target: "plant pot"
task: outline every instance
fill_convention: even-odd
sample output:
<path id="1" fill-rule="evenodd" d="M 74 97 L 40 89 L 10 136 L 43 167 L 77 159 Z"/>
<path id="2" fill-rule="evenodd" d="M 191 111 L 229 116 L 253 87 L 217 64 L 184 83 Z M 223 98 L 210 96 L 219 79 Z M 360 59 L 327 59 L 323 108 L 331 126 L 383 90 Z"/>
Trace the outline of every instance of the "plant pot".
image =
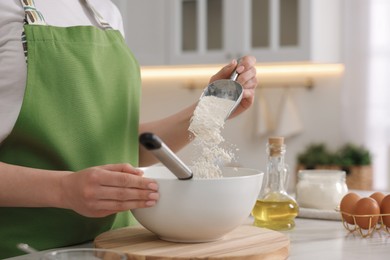
<path id="1" fill-rule="evenodd" d="M 349 189 L 362 190 L 372 190 L 373 188 L 373 170 L 371 165 L 366 165 L 368 166 L 351 166 L 347 171 L 346 170 L 347 174 L 346 182 Z"/>

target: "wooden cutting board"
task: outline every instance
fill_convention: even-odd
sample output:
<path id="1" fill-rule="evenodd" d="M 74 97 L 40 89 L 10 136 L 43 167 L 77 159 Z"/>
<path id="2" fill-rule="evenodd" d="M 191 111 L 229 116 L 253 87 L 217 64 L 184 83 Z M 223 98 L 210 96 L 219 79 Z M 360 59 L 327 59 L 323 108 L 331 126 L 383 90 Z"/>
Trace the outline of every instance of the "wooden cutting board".
<path id="1" fill-rule="evenodd" d="M 203 259 L 212 260 L 216 259 L 221 260 L 234 260 L 243 259 L 247 260 L 262 259 L 286 259 L 289 254 L 289 240 L 285 235 L 278 232 L 248 225 L 242 225 L 228 234 L 222 239 L 217 241 L 204 243 L 177 243 L 160 240 L 157 236 L 144 228 L 139 226 L 119 229 L 103 233 L 94 240 L 95 247 L 100 248 L 117 250 L 127 254 L 129 260 L 192 260 L 194 259 L 199 260 Z"/>

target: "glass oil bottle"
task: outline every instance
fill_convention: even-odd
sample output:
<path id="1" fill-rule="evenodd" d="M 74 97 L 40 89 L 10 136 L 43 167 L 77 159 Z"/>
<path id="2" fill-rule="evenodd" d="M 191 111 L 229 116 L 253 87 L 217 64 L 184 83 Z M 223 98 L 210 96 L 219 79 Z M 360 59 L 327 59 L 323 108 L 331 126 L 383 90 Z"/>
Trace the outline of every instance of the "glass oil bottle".
<path id="1" fill-rule="evenodd" d="M 298 214 L 299 210 L 298 204 L 294 198 L 287 194 L 286 189 L 288 178 L 288 171 L 284 161 L 284 157 L 286 150 L 283 137 L 270 137 L 267 144 L 267 153 L 268 157 L 267 166 L 267 170 L 263 180 L 263 185 L 257 201 L 252 211 L 255 226 L 267 228 L 275 230 L 291 230 L 295 225 L 295 218 Z"/>

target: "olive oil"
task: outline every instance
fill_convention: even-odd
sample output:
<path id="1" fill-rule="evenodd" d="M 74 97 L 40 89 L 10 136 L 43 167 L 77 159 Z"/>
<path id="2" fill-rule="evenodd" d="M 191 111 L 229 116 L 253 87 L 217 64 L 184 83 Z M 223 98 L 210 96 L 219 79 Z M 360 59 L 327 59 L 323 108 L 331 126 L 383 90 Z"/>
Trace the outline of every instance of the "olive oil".
<path id="1" fill-rule="evenodd" d="M 280 201 L 275 201 L 257 200 L 256 204 L 252 211 L 252 215 L 254 218 L 254 225 L 275 230 L 287 230 L 291 229 L 295 227 L 295 223 L 294 219 L 298 214 L 299 208 L 297 204 L 294 200 Z"/>
<path id="2" fill-rule="evenodd" d="M 285 187 L 288 182 L 288 168 L 284 162 L 284 155 L 286 151 L 286 148 L 283 137 L 270 137 L 266 149 L 268 157 L 266 174 L 264 175 L 262 188 L 257 201 L 252 211 L 252 215 L 254 218 L 254 225 L 275 230 L 288 230 L 295 227 L 295 219 L 299 211 L 298 205 L 294 198 L 287 194 Z"/>

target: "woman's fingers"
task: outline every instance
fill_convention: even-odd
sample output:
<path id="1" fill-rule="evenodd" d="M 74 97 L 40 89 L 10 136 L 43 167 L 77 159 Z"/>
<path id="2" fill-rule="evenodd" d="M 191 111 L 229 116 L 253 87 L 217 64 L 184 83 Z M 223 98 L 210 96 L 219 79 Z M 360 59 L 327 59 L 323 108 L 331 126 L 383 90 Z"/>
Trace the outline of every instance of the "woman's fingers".
<path id="1" fill-rule="evenodd" d="M 159 193 L 155 191 L 138 189 L 134 188 L 116 187 L 103 186 L 98 189 L 100 190 L 96 190 L 96 192 L 95 197 L 100 200 L 114 200 L 121 201 L 142 200 L 158 200 L 159 198 Z"/>
<path id="2" fill-rule="evenodd" d="M 99 182 L 102 186 L 122 187 L 131 188 L 150 190 L 154 191 L 158 190 L 158 184 L 152 179 L 147 178 L 137 175 L 127 173 L 105 170 L 98 174 Z"/>
<path id="3" fill-rule="evenodd" d="M 211 77 L 210 82 L 221 79 L 228 79 L 234 70 L 235 68 L 239 75 L 237 80 L 245 89 L 249 89 L 256 88 L 257 86 L 256 70 L 255 66 L 256 62 L 256 58 L 253 56 L 245 56 L 240 59 L 239 65 L 236 60 L 231 61 L 231 62 L 219 70 L 216 74 Z"/>
<path id="4" fill-rule="evenodd" d="M 155 200 L 149 200 L 145 201 L 141 200 L 137 201 L 137 200 L 128 201 L 106 200 L 101 200 L 94 202 L 92 202 L 88 209 L 86 209 L 79 213 L 85 216 L 90 217 L 103 217 L 120 212 L 133 209 L 142 208 L 147 208 L 156 205 L 157 201 Z"/>
<path id="5" fill-rule="evenodd" d="M 134 167 L 129 164 L 125 163 L 121 164 L 109 164 L 98 167 L 104 169 L 111 171 L 121 172 L 133 174 L 141 176 L 143 174 L 142 170 L 139 169 Z"/>
<path id="6" fill-rule="evenodd" d="M 215 81 L 218 80 L 222 79 L 226 79 L 230 78 L 231 75 L 233 71 L 236 67 L 237 66 L 237 62 L 236 60 L 232 60 L 229 64 L 226 65 L 222 68 L 214 75 L 210 78 L 210 83 Z"/>
<path id="7" fill-rule="evenodd" d="M 72 209 L 82 215 L 90 217 L 99 217 L 126 210 L 143 207 L 149 207 L 155 205 L 159 198 L 158 189 L 158 184 L 152 179 L 142 177 L 142 171 L 127 164 L 113 164 L 93 167 L 67 175 L 63 180 L 63 207 Z"/>
<path id="8" fill-rule="evenodd" d="M 239 76 L 237 80 L 244 88 L 245 89 L 253 89 L 257 87 L 257 84 L 256 71 L 255 67 L 252 67 L 250 68 L 241 74 Z"/>

